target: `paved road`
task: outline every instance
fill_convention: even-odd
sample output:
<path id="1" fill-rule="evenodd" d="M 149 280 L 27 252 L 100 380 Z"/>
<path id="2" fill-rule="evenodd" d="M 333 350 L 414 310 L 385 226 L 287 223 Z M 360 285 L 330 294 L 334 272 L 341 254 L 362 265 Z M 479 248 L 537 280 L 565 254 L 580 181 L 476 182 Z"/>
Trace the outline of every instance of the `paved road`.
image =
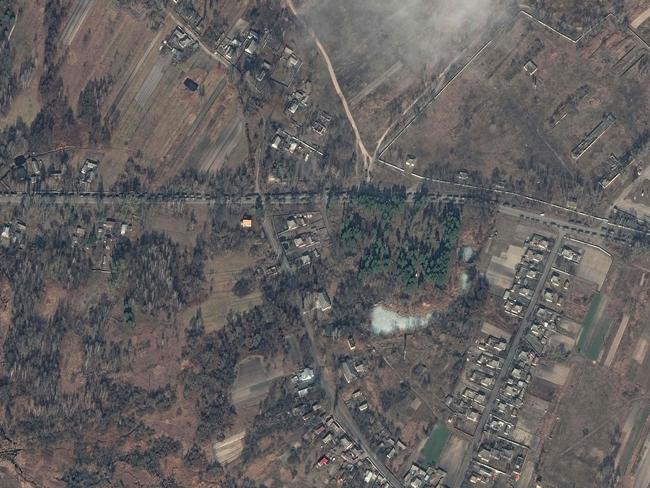
<path id="1" fill-rule="evenodd" d="M 572 215 L 574 219 L 566 220 L 558 216 L 541 216 L 538 212 L 520 208 L 515 201 L 510 200 L 508 195 L 497 196 L 488 191 L 467 190 L 454 193 L 432 193 L 425 197 L 432 201 L 452 202 L 459 204 L 469 204 L 473 202 L 478 204 L 491 203 L 499 204 L 498 208 L 499 212 L 516 217 L 526 218 L 534 222 L 553 226 L 559 229 L 597 236 L 608 237 L 603 227 L 613 231 L 621 231 L 633 234 L 648 236 L 650 232 L 641 228 L 617 223 L 601 217 L 565 208 L 549 203 L 543 204 L 552 210 L 562 209 L 563 214 Z M 213 195 L 202 193 L 151 193 L 125 194 L 110 192 L 92 192 L 70 193 L 55 191 L 35 192 L 29 194 L 22 192 L 8 192 L 0 193 L 0 204 L 20 204 L 24 197 L 44 199 L 53 204 L 94 204 L 100 201 L 120 200 L 125 201 L 140 201 L 152 204 L 164 204 L 174 202 L 181 202 L 194 205 L 221 204 L 254 206 L 259 193 L 240 195 Z M 299 192 L 297 193 L 276 193 L 264 195 L 264 203 L 278 206 L 308 204 L 319 205 L 327 202 L 327 192 Z M 332 198 L 342 203 L 349 200 L 350 193 L 346 191 L 333 193 Z M 414 201 L 416 193 L 407 193 L 407 201 Z M 594 221 L 593 227 L 586 224 L 588 220 Z"/>
<path id="2" fill-rule="evenodd" d="M 586 225 L 584 222 L 571 222 L 552 216 L 540 215 L 540 213 L 516 208 L 508 206 L 500 205 L 497 210 L 502 214 L 525 219 L 537 224 L 541 224 L 561 229 L 565 232 L 572 232 L 576 234 L 592 235 L 594 236 L 607 237 L 607 232 L 603 230 L 601 225 L 593 226 Z"/>
<path id="3" fill-rule="evenodd" d="M 472 442 L 466 452 L 464 456 L 460 473 L 464 473 L 457 478 L 454 488 L 460 488 L 467 476 L 470 463 L 477 452 L 481 441 L 484 428 L 494 407 L 501 388 L 504 382 L 510 373 L 510 369 L 519 350 L 520 343 L 533 320 L 536 307 L 560 247 L 562 243 L 563 233 L 560 234 L 546 260 L 544 268 L 529 305 L 520 323 L 520 325 L 512 341 L 502 368 L 498 376 L 493 389 L 490 393 L 486 406 L 480 419 Z"/>
<path id="4" fill-rule="evenodd" d="M 402 488 L 402 483 L 385 465 L 378 457 L 361 431 L 346 405 L 342 402 L 337 401 L 336 387 L 330 384 L 323 372 L 317 347 L 317 343 L 313 324 L 308 318 L 305 323 L 314 362 L 314 366 L 319 378 L 321 386 L 333 407 L 332 416 L 352 439 L 362 448 L 376 468 L 388 481 L 390 485 L 396 488 Z"/>

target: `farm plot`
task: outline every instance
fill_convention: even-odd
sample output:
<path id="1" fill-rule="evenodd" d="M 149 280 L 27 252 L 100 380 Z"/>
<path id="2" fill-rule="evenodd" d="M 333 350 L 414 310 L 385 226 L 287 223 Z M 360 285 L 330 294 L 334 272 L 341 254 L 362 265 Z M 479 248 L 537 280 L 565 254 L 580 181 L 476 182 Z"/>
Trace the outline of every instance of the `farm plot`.
<path id="1" fill-rule="evenodd" d="M 511 336 L 510 333 L 490 323 L 491 322 L 484 321 L 481 327 L 481 332 L 487 335 L 491 335 L 491 336 L 503 338 L 509 341 Z"/>
<path id="2" fill-rule="evenodd" d="M 70 20 L 69 29 L 65 29 L 63 42 L 67 49 L 66 59 L 60 68 L 67 95 L 72 106 L 76 105 L 79 94 L 88 81 L 103 78 L 112 80 L 111 89 L 104 99 L 108 106 L 118 94 L 122 85 L 136 70 L 156 35 L 126 9 L 121 9 L 111 2 L 84 1 L 81 10 L 75 12 Z"/>
<path id="3" fill-rule="evenodd" d="M 247 254 L 243 253 L 230 253 L 207 262 L 205 270 L 206 279 L 212 290 L 207 298 L 201 305 L 202 313 L 205 324 L 206 330 L 215 330 L 225 325 L 229 313 L 243 312 L 262 302 L 262 294 L 257 290 L 243 296 L 238 296 L 233 292 L 233 288 L 241 272 L 245 269 L 254 265 L 256 260 Z"/>
<path id="4" fill-rule="evenodd" d="M 157 52 L 152 52 L 143 67 L 146 74 L 141 84 L 127 91 L 122 102 L 123 109 L 117 108 L 120 114 L 114 134 L 114 143 L 140 148 L 145 157 L 154 163 L 162 163 L 165 170 L 170 167 L 176 169 L 182 165 L 183 157 L 179 150 L 183 148 L 187 137 L 192 135 L 210 107 L 199 93 L 187 90 L 183 84 L 185 78 L 190 77 L 203 87 L 206 93 L 216 93 L 215 97 L 208 100 L 213 102 L 220 94 L 223 87 L 223 69 L 215 65 L 210 66 L 207 56 L 202 53 L 197 53 L 184 65 L 175 65 L 161 60 Z M 138 85 L 139 77 L 135 77 L 133 85 Z M 168 176 L 167 171 L 162 172 Z"/>
<path id="5" fill-rule="evenodd" d="M 650 406 L 644 406 L 640 404 L 636 404 L 632 409 L 629 414 L 623 425 L 621 435 L 621 448 L 618 453 L 615 461 L 618 468 L 623 472 L 625 472 L 637 446 L 642 437 L 644 427 L 650 413 Z"/>
<path id="6" fill-rule="evenodd" d="M 233 462 L 240 457 L 244 447 L 244 443 L 245 431 L 241 431 L 230 436 L 224 440 L 213 445 L 215 456 L 218 462 L 223 465 Z"/>
<path id="7" fill-rule="evenodd" d="M 460 437 L 455 435 L 451 435 L 448 440 L 440 456 L 438 463 L 441 469 L 445 470 L 447 474 L 445 482 L 452 487 L 457 477 L 463 475 L 458 472 L 462 465 L 463 456 L 468 448 L 468 442 Z"/>
<path id="8" fill-rule="evenodd" d="M 640 461 L 637 469 L 635 473 L 635 481 L 634 488 L 642 488 L 646 487 L 650 485 L 650 438 L 648 438 L 645 443 L 643 447 Z"/>
<path id="9" fill-rule="evenodd" d="M 494 255 L 491 260 L 487 272 L 487 278 L 489 283 L 495 288 L 503 290 L 511 287 L 515 274 L 515 267 L 520 261 L 524 253 L 524 247 L 516 245 L 509 245 L 506 251 L 498 255 Z"/>
<path id="10" fill-rule="evenodd" d="M 156 169 L 156 182 L 163 183 L 188 165 L 206 171 L 216 171 L 225 164 L 237 165 L 248 156 L 248 151 L 241 108 L 235 91 L 225 79 L 225 69 L 201 50 L 182 63 L 176 65 L 170 57 L 161 55 L 159 48 L 165 35 L 176 26 L 169 18 L 157 33 L 152 32 L 126 9 L 121 9 L 109 2 L 86 2 L 88 13 L 70 21 L 80 24 L 69 28 L 79 33 L 69 38 L 70 44 L 62 73 L 68 97 L 74 104 L 86 83 L 91 80 L 109 80 L 109 89 L 101 103 L 102 114 L 111 126 L 111 147 L 127 147 L 138 150 L 143 160 Z M 120 170 L 120 162 L 111 161 L 111 167 L 107 174 L 102 173 L 104 183 L 110 185 Z M 191 78 L 200 88 L 193 92 L 184 87 L 185 78 Z"/>
<path id="11" fill-rule="evenodd" d="M 624 314 L 621 320 L 617 329 L 616 334 L 611 345 L 606 357 L 604 364 L 605 366 L 610 367 L 615 357 L 624 334 L 627 328 L 629 321 L 630 317 L 628 314 Z"/>
<path id="12" fill-rule="evenodd" d="M 537 367 L 535 371 L 535 376 L 559 386 L 564 385 L 570 372 L 570 367 L 559 364 L 548 365 L 542 364 Z"/>
<path id="13" fill-rule="evenodd" d="M 205 172 L 215 172 L 225 166 L 233 167 L 239 164 L 249 156 L 249 149 L 245 127 L 245 121 L 236 90 L 222 79 L 211 94 L 182 141 L 178 145 L 171 159 L 176 162 L 173 167 L 184 165 Z"/>
<path id="14" fill-rule="evenodd" d="M 243 359 L 238 365 L 237 370 L 237 378 L 233 386 L 231 397 L 233 405 L 240 410 L 249 407 L 256 407 L 265 397 L 268 392 L 273 380 L 284 376 L 282 369 L 272 369 L 264 365 L 261 357 L 253 356 Z"/>
<path id="15" fill-rule="evenodd" d="M 68 46 L 71 44 L 78 32 L 93 4 L 95 0 L 80 0 L 74 7 L 61 36 L 61 41 L 64 46 Z"/>
<path id="16" fill-rule="evenodd" d="M 578 342 L 577 350 L 589 359 L 593 361 L 598 361 L 600 357 L 611 326 L 613 322 L 612 318 L 606 314 L 605 309 L 607 305 L 607 298 L 600 295 L 595 295 L 589 310 L 584 320 L 582 330 Z"/>
<path id="17" fill-rule="evenodd" d="M 433 430 L 430 436 L 425 444 L 421 453 L 423 460 L 423 464 L 426 466 L 436 466 L 450 436 L 450 431 L 443 425 L 438 425 Z"/>

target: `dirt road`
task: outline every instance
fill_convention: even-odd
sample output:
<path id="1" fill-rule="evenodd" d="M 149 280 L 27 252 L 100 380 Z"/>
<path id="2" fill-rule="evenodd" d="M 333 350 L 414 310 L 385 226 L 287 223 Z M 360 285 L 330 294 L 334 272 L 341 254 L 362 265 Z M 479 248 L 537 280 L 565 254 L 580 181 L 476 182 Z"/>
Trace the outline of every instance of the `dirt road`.
<path id="1" fill-rule="evenodd" d="M 362 159 L 368 180 L 369 180 L 372 168 L 373 158 L 365 146 L 353 116 L 346 98 L 342 91 L 337 79 L 334 69 L 328 54 L 324 47 L 312 29 L 308 27 L 309 34 L 316 44 L 326 64 L 333 86 L 343 105 L 346 115 L 355 135 L 356 145 L 359 150 L 359 157 Z M 287 0 L 287 6 L 297 18 L 298 12 L 294 5 L 292 0 Z"/>
<path id="2" fill-rule="evenodd" d="M 649 7 L 634 19 L 631 23 L 631 28 L 636 29 L 642 25 L 646 20 L 650 18 L 650 7 Z"/>

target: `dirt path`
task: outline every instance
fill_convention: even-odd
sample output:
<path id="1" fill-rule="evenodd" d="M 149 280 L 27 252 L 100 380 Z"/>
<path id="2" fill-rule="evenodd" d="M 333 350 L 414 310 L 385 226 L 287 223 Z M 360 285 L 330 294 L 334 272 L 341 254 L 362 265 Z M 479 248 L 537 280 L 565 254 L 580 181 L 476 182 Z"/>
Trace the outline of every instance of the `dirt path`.
<path id="1" fill-rule="evenodd" d="M 452 78 L 445 82 L 448 73 L 451 68 L 460 58 L 460 53 L 452 60 L 438 77 L 438 81 L 435 86 L 431 85 L 427 86 L 423 91 L 402 113 L 400 117 L 390 124 L 380 139 L 375 150 L 376 157 L 380 158 L 418 118 L 418 114 L 413 112 L 415 107 L 418 106 L 420 111 L 425 111 L 429 105 L 435 101 L 456 79 L 460 77 L 465 70 L 491 45 L 492 41 L 490 40 L 479 49 Z M 383 147 L 382 146 L 383 142 L 387 135 L 395 129 L 399 129 Z M 429 99 L 420 103 L 421 100 L 429 95 Z"/>
<path id="2" fill-rule="evenodd" d="M 376 78 L 350 99 L 350 105 L 354 107 L 363 101 L 368 96 L 372 93 L 391 77 L 402 70 L 403 66 L 401 61 L 397 61 L 381 75 Z"/>
<path id="3" fill-rule="evenodd" d="M 359 155 L 363 162 L 367 178 L 369 181 L 372 168 L 373 158 L 365 146 L 353 116 L 346 98 L 342 91 L 337 79 L 334 69 L 328 54 L 324 47 L 312 29 L 308 27 L 308 32 L 316 44 L 326 64 L 333 86 L 343 105 L 346 115 L 355 135 L 356 145 L 359 150 Z M 297 18 L 298 12 L 294 5 L 292 0 L 287 0 L 287 6 Z"/>
<path id="4" fill-rule="evenodd" d="M 631 23 L 631 28 L 636 29 L 648 19 L 650 18 L 650 7 L 648 7 L 645 11 L 638 15 Z"/>
<path id="5" fill-rule="evenodd" d="M 9 42 L 14 31 L 17 23 L 18 21 L 18 16 L 16 13 L 16 16 L 14 20 L 14 24 L 12 26 L 11 30 L 10 30 L 6 40 Z"/>

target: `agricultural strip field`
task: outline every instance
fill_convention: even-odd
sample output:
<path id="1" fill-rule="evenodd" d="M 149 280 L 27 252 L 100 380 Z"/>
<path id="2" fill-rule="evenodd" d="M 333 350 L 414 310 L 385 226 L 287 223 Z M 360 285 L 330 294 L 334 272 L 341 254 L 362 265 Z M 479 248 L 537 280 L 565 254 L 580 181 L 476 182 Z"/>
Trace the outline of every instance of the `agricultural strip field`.
<path id="1" fill-rule="evenodd" d="M 114 138 L 119 144 L 141 146 L 144 155 L 154 162 L 168 161 L 166 167 L 176 166 L 179 162 L 173 156 L 178 154 L 181 158 L 188 136 L 192 135 L 209 107 L 198 93 L 190 93 L 183 85 L 183 81 L 188 75 L 205 88 L 206 93 L 215 92 L 218 97 L 223 81 L 223 71 L 208 61 L 203 53 L 197 53 L 184 65 L 170 64 L 161 59 L 157 51 L 153 50 L 143 65 L 142 73 L 133 80 L 133 85 L 140 85 L 128 88 L 123 100 L 120 119 Z"/>
<path id="2" fill-rule="evenodd" d="M 206 278 L 212 288 L 210 295 L 201 305 L 202 314 L 207 330 L 215 330 L 221 328 L 226 322 L 230 312 L 236 313 L 243 312 L 262 302 L 262 295 L 260 291 L 255 291 L 242 297 L 235 295 L 232 289 L 242 271 L 248 267 L 252 266 L 256 263 L 251 257 L 244 253 L 231 253 L 209 261 L 206 267 Z"/>
<path id="3" fill-rule="evenodd" d="M 421 453 L 423 460 L 424 466 L 433 466 L 437 464 L 448 440 L 451 432 L 443 425 L 439 425 L 434 428 Z"/>
<path id="4" fill-rule="evenodd" d="M 650 405 L 647 405 L 639 409 L 633 422 L 633 426 L 629 434 L 629 437 L 626 442 L 618 466 L 621 472 L 625 472 L 637 445 L 638 444 L 642 433 L 644 429 L 643 428 L 650 414 Z"/>
<path id="5" fill-rule="evenodd" d="M 118 93 L 126 80 L 130 79 L 137 70 L 138 63 L 144 56 L 156 35 L 125 9 L 121 9 L 111 2 L 86 2 L 87 14 L 77 20 L 79 25 L 75 27 L 79 34 L 70 38 L 66 60 L 62 65 L 61 72 L 70 104 L 75 106 L 80 92 L 89 80 L 107 78 L 112 80 L 111 88 L 104 101 L 110 104 Z"/>
<path id="6" fill-rule="evenodd" d="M 93 2 L 93 0 L 81 0 L 75 8 L 61 36 L 62 42 L 65 46 L 69 46 L 76 36 L 88 13 Z"/>
<path id="7" fill-rule="evenodd" d="M 593 298 L 590 308 L 583 322 L 583 327 L 578 342 L 578 351 L 593 361 L 598 360 L 612 322 L 611 318 L 606 316 L 601 312 L 604 307 L 603 295 L 597 293 Z"/>
<path id="8" fill-rule="evenodd" d="M 630 317 L 628 314 L 624 314 L 623 318 L 622 318 L 613 341 L 606 357 L 604 365 L 609 367 L 613 361 L 629 322 Z"/>
<path id="9" fill-rule="evenodd" d="M 588 358 L 594 361 L 598 360 L 608 334 L 612 321 L 609 317 L 603 317 L 597 324 L 591 339 L 585 353 Z"/>

